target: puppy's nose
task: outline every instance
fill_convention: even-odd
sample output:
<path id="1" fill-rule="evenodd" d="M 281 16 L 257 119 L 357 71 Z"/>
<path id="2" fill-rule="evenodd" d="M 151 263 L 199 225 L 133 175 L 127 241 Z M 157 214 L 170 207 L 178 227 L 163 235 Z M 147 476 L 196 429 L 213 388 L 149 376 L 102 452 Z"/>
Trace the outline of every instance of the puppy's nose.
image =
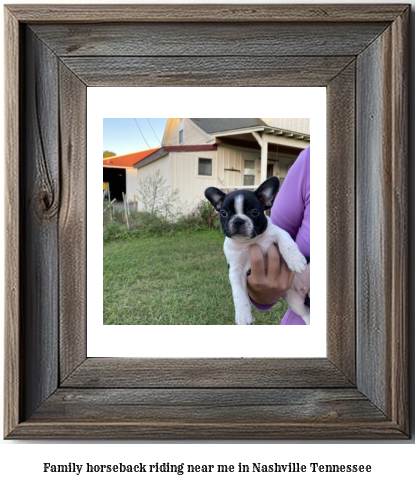
<path id="1" fill-rule="evenodd" d="M 245 222 L 245 220 L 242 220 L 244 219 L 237 217 L 239 218 L 235 218 L 233 222 L 234 226 L 238 227 L 238 228 L 242 226 Z"/>

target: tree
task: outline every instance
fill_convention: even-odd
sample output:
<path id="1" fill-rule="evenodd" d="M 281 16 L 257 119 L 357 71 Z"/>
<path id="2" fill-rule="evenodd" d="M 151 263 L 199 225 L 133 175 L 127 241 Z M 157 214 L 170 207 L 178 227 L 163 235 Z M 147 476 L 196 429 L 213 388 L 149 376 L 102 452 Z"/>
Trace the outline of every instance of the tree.
<path id="1" fill-rule="evenodd" d="M 171 190 L 173 189 L 165 184 L 167 183 L 159 169 L 155 174 L 149 175 L 145 178 L 139 181 L 138 191 L 140 199 L 143 202 L 144 210 L 152 214 L 171 220 L 175 220 L 179 216 L 177 206 L 180 206 L 179 189 Z"/>
<path id="2" fill-rule="evenodd" d="M 106 158 L 116 156 L 116 153 L 107 150 L 103 152 L 103 158 Z"/>

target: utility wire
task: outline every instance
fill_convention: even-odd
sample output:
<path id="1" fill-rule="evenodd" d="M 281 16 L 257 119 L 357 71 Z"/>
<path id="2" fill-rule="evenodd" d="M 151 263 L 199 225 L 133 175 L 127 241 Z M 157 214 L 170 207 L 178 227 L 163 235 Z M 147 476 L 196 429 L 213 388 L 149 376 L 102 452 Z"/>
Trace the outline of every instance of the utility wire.
<path id="1" fill-rule="evenodd" d="M 161 145 L 161 143 L 155 131 L 154 130 L 150 121 L 151 120 L 147 118 L 147 120 L 154 134 L 160 145 Z"/>
<path id="2" fill-rule="evenodd" d="M 134 120 L 144 140 L 148 147 L 149 149 L 150 147 L 150 146 L 144 136 L 142 131 L 141 130 L 141 129 L 136 119 L 134 117 Z"/>

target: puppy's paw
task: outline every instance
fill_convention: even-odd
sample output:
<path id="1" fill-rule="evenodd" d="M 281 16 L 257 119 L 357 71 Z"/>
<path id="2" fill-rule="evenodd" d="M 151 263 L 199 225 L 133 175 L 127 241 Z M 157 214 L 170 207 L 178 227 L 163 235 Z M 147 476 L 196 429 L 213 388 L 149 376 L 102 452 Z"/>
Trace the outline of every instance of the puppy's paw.
<path id="1" fill-rule="evenodd" d="M 310 309 L 305 303 L 305 295 L 299 292 L 293 288 L 291 288 L 285 293 L 284 297 L 287 302 L 290 309 L 296 314 L 300 316 L 307 325 L 311 324 L 310 323 Z"/>
<path id="2" fill-rule="evenodd" d="M 235 319 L 236 325 L 251 325 L 253 324 L 253 320 L 251 310 L 249 305 L 249 308 L 245 307 L 245 310 L 237 310 L 235 314 Z"/>
<path id="3" fill-rule="evenodd" d="M 293 246 L 285 250 L 283 257 L 287 264 L 290 270 L 296 273 L 300 273 L 304 271 L 307 267 L 307 263 L 306 258 L 302 255 L 297 246 Z"/>

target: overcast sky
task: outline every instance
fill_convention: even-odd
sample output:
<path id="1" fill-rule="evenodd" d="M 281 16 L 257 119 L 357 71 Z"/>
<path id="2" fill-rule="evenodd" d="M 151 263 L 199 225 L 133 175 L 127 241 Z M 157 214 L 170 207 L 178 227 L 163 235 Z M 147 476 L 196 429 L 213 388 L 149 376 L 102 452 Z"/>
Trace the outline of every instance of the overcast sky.
<path id="1" fill-rule="evenodd" d="M 161 146 L 161 142 L 163 136 L 167 118 L 105 118 L 103 121 L 103 151 L 108 150 L 116 153 L 116 155 L 121 155 L 147 149 Z"/>

